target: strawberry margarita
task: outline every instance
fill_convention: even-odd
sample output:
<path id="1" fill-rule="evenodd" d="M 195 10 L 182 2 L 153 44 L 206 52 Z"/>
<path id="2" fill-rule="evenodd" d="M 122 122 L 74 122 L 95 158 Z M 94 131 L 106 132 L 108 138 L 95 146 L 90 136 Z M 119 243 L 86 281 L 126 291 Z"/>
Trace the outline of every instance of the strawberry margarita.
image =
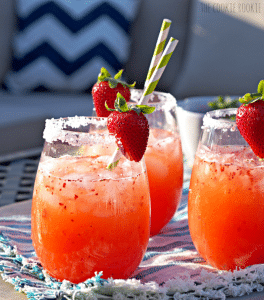
<path id="1" fill-rule="evenodd" d="M 188 205 L 188 217 L 191 236 L 196 249 L 207 262 L 218 269 L 233 270 L 237 268 L 244 268 L 253 264 L 264 263 L 264 162 L 259 160 L 241 136 L 234 121 L 219 118 L 223 116 L 235 115 L 235 109 L 208 113 L 204 120 L 203 136 L 197 151 L 191 178 Z"/>
<path id="2" fill-rule="evenodd" d="M 155 106 L 155 111 L 147 116 L 150 129 L 150 134 L 147 149 L 144 156 L 146 164 L 150 190 L 151 204 L 151 222 L 150 235 L 153 236 L 159 233 L 165 225 L 169 223 L 176 211 L 179 205 L 181 199 L 183 182 L 183 157 L 180 137 L 177 124 L 176 115 L 176 100 L 172 95 L 158 92 L 154 92 L 148 104 L 150 106 Z M 136 102 L 141 98 L 142 90 L 131 89 L 131 99 Z"/>
<path id="3" fill-rule="evenodd" d="M 32 240 L 39 260 L 50 275 L 60 280 L 66 279 L 74 283 L 79 283 L 93 276 L 95 272 L 103 271 L 103 278 L 128 278 L 135 270 L 142 260 L 148 244 L 150 220 L 150 208 L 149 189 L 144 164 L 129 161 L 122 156 L 117 167 L 111 171 L 106 170 L 106 166 L 116 146 L 114 137 L 109 135 L 106 129 L 106 119 L 86 118 L 76 118 L 64 120 L 47 120 L 44 135 L 46 140 L 35 182 L 32 207 Z M 74 127 L 69 129 L 69 125 L 77 128 L 79 132 L 76 132 Z M 95 127 L 101 122 L 102 128 Z M 79 126 L 80 121 L 82 125 L 82 131 Z"/>
<path id="4" fill-rule="evenodd" d="M 182 154 L 180 136 L 172 132 L 161 129 L 150 128 L 150 135 L 147 149 L 145 155 L 145 159 L 150 189 L 151 203 L 151 235 L 155 235 L 159 233 L 162 228 L 171 220 L 177 209 L 182 195 L 183 177 L 183 158 Z"/>

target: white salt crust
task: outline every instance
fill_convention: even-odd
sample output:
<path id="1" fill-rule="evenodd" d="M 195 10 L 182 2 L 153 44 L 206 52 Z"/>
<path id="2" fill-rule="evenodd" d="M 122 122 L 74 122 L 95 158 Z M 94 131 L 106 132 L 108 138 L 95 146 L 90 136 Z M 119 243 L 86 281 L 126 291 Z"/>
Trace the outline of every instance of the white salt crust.
<path id="1" fill-rule="evenodd" d="M 107 118 L 102 118 L 79 116 L 64 118 L 54 119 L 54 118 L 46 120 L 43 136 L 46 142 L 51 143 L 55 141 L 59 140 L 63 142 L 67 142 L 73 146 L 79 146 L 85 144 L 89 144 L 91 141 L 91 139 L 99 139 L 99 135 L 95 134 L 92 136 L 86 133 L 83 133 L 65 130 L 67 126 L 71 126 L 73 128 L 79 128 L 79 126 L 86 126 L 90 124 L 97 126 L 106 126 Z M 153 106 L 158 110 L 170 111 L 174 110 L 176 112 L 177 103 L 175 97 L 168 93 L 156 92 L 154 91 L 151 96 L 148 105 Z M 131 89 L 131 100 L 130 104 L 134 104 L 138 102 L 142 96 L 143 90 L 135 89 Z M 109 142 L 112 142 L 112 136 L 110 136 Z"/>
<path id="2" fill-rule="evenodd" d="M 154 91 L 151 96 L 147 105 L 152 106 L 153 106 L 158 110 L 163 110 L 167 111 L 176 110 L 177 104 L 177 102 L 175 98 L 169 93 L 156 92 Z M 131 89 L 131 103 L 138 102 L 143 94 L 143 90 L 137 89 Z"/>
<path id="3" fill-rule="evenodd" d="M 220 109 L 212 111 L 206 113 L 203 119 L 203 124 L 202 129 L 208 128 L 221 129 L 232 129 L 233 132 L 237 129 L 236 122 L 227 119 L 223 119 L 223 117 L 228 117 L 236 115 L 237 109 L 238 108 L 230 108 L 228 109 Z"/>
<path id="4" fill-rule="evenodd" d="M 107 132 L 107 135 L 102 133 L 96 133 L 94 130 L 93 134 L 87 132 L 83 132 L 71 131 L 65 129 L 69 126 L 74 129 L 75 128 L 79 128 L 81 126 L 94 125 L 94 129 L 101 128 L 99 129 L 106 128 L 107 119 L 105 118 L 88 117 L 82 116 L 74 116 L 76 117 L 62 118 L 57 119 L 51 118 L 53 119 L 47 119 L 45 123 L 45 128 L 43 133 L 43 137 L 47 143 L 51 143 L 55 141 L 59 140 L 63 142 L 67 142 L 73 146 L 80 146 L 86 144 L 98 142 L 110 143 L 114 141 L 114 137 L 109 135 L 108 136 L 108 131 L 104 131 L 104 133 Z"/>
<path id="5" fill-rule="evenodd" d="M 196 154 L 202 160 L 210 163 L 213 162 L 220 164 L 228 165 L 233 166 L 235 172 L 238 166 L 239 167 L 254 169 L 261 169 L 262 173 L 264 169 L 264 161 L 262 161 L 254 154 L 252 150 L 249 146 L 239 145 L 226 146 L 214 145 L 209 148 L 204 145 L 201 145 Z M 262 178 L 264 174 L 258 174 L 257 177 Z"/>

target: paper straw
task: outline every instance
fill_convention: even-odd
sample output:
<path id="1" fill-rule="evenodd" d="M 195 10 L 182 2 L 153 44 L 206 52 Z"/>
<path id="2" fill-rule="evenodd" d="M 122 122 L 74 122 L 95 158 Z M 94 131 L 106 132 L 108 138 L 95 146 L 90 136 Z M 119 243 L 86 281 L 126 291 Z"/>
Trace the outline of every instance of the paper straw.
<path id="1" fill-rule="evenodd" d="M 179 41 L 174 38 L 170 38 L 170 39 L 155 69 L 150 80 L 149 81 L 147 86 L 138 104 L 141 105 L 146 105 L 151 95 L 155 89 L 170 59 L 173 52 L 174 52 L 176 45 L 177 47 L 178 42 Z"/>
<path id="2" fill-rule="evenodd" d="M 171 23 L 171 20 L 167 19 L 164 19 L 162 23 L 162 24 L 158 38 L 156 44 L 152 58 L 148 72 L 145 82 L 145 88 L 148 84 L 149 80 L 150 80 L 159 61 L 166 42 L 166 38 L 167 38 Z"/>
<path id="3" fill-rule="evenodd" d="M 118 163 L 120 159 L 123 155 L 119 148 L 117 148 L 111 157 L 111 158 L 108 164 L 107 169 L 109 170 L 113 170 Z"/>
<path id="4" fill-rule="evenodd" d="M 147 103 L 157 84 L 168 63 L 173 52 L 179 41 L 171 37 L 168 43 L 168 44 L 165 49 L 155 70 L 149 82 L 147 87 L 144 92 L 138 104 L 140 105 L 145 104 Z M 115 168 L 119 161 L 122 156 L 122 155 L 121 151 L 117 148 L 111 158 L 107 167 L 108 170 L 111 170 Z"/>

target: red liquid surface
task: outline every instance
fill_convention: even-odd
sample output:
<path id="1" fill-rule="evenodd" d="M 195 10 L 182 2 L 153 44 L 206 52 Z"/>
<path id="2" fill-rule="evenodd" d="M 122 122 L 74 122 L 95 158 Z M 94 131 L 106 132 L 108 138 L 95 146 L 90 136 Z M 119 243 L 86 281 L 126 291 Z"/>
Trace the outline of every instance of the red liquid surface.
<path id="1" fill-rule="evenodd" d="M 43 266 L 50 275 L 60 280 L 66 279 L 76 284 L 94 276 L 95 272 L 103 271 L 103 278 L 128 278 L 141 262 L 147 247 L 149 237 L 150 215 L 150 205 L 148 185 L 144 173 L 137 173 L 136 169 L 131 176 L 120 178 L 122 172 L 126 173 L 125 163 L 116 168 L 115 175 L 109 175 L 106 166 L 109 159 L 91 158 L 87 157 L 79 158 L 67 157 L 41 162 L 36 178 L 33 198 L 32 213 L 32 238 L 36 253 Z M 107 180 L 107 176 L 114 177 Z"/>
<path id="2" fill-rule="evenodd" d="M 206 152 L 202 154 L 198 154 L 194 163 L 190 186 L 188 209 L 189 215 L 188 217 L 191 236 L 196 249 L 207 262 L 218 269 L 233 270 L 237 268 L 244 268 L 253 264 L 264 263 L 264 164 L 259 161 L 250 150 L 243 148 L 238 149 L 225 147 L 227 148 L 220 148 L 212 153 Z"/>
<path id="3" fill-rule="evenodd" d="M 160 129 L 151 129 L 149 141 L 145 155 L 145 159 L 149 182 L 151 201 L 151 225 L 150 232 L 151 236 L 158 234 L 165 225 L 169 223 L 176 211 L 180 202 L 182 193 L 183 179 L 183 158 L 180 137 L 174 133 Z"/>

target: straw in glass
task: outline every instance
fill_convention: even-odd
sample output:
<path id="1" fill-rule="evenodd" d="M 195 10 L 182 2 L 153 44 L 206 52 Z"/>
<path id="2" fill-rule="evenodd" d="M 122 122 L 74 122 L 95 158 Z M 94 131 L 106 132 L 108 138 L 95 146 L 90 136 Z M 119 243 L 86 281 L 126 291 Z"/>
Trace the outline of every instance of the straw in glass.
<path id="1" fill-rule="evenodd" d="M 176 39 L 171 37 L 158 63 L 146 88 L 138 104 L 141 105 L 146 105 L 151 95 L 155 89 L 171 57 L 171 56 L 175 49 L 178 43 L 178 39 L 177 41 Z"/>
<path id="2" fill-rule="evenodd" d="M 178 43 L 178 40 L 172 38 L 171 37 L 165 49 L 155 70 L 149 82 L 147 87 L 144 92 L 138 104 L 143 105 L 147 104 L 147 103 L 157 84 L 167 65 L 174 50 Z M 111 170 L 115 168 L 119 161 L 122 156 L 122 152 L 117 148 L 111 158 L 107 167 L 108 170 Z"/>
<path id="3" fill-rule="evenodd" d="M 171 23 L 171 20 L 167 19 L 164 19 L 162 23 L 162 24 L 158 38 L 156 44 L 152 58 L 148 72 L 145 82 L 145 87 L 148 86 L 148 82 L 149 82 L 160 59 L 161 56 L 166 42 L 166 38 L 167 38 Z"/>

